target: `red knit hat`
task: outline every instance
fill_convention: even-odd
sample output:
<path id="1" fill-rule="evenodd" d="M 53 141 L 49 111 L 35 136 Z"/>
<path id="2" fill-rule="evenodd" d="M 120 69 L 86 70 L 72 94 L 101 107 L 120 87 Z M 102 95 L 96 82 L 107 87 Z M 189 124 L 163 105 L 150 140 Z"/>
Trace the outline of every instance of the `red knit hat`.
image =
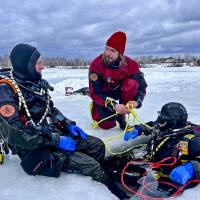
<path id="1" fill-rule="evenodd" d="M 106 45 L 111 47 L 115 49 L 120 53 L 123 54 L 125 50 L 126 40 L 126 34 L 124 32 L 118 31 L 120 32 L 116 32 L 112 34 L 108 40 L 107 39 Z"/>

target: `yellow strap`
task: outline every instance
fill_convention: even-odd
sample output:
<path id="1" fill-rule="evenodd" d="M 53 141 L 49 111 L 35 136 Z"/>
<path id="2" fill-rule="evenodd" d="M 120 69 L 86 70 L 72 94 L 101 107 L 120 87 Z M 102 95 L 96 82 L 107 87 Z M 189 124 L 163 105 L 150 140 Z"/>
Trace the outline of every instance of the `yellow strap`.
<path id="1" fill-rule="evenodd" d="M 4 159 L 3 156 L 2 152 L 0 152 L 0 165 L 3 164 Z"/>
<path id="2" fill-rule="evenodd" d="M 4 160 L 4 155 L 2 154 L 5 154 L 4 147 L 4 143 L 3 139 L 0 139 L 0 164 L 3 164 Z"/>
<path id="3" fill-rule="evenodd" d="M 180 141 L 179 144 L 179 148 L 181 152 L 182 155 L 186 155 L 187 157 L 188 153 L 188 141 Z"/>
<path id="4" fill-rule="evenodd" d="M 190 140 L 191 139 L 196 135 L 193 134 L 188 134 L 183 137 L 186 138 Z"/>

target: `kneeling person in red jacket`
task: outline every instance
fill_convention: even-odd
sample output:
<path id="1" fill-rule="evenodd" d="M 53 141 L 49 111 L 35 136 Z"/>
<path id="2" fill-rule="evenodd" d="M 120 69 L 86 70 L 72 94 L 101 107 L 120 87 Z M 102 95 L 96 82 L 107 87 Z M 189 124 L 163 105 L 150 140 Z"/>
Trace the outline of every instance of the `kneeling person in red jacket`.
<path id="1" fill-rule="evenodd" d="M 146 93 L 146 89 L 147 85 L 143 73 L 139 69 L 139 65 L 132 59 L 124 55 L 126 40 L 126 34 L 123 32 L 115 32 L 107 41 L 105 50 L 103 54 L 94 59 L 90 66 L 89 71 L 89 87 L 90 95 L 93 101 L 92 113 L 92 117 L 94 121 L 99 121 L 117 112 L 118 113 L 117 117 L 113 117 L 104 121 L 99 123 L 99 127 L 104 129 L 108 129 L 112 128 L 116 126 L 116 121 L 118 122 L 121 129 L 124 129 L 126 125 L 125 115 L 130 113 L 130 110 L 126 106 L 127 102 L 134 108 L 139 108 L 142 106 L 142 102 Z M 119 100 L 119 103 L 118 103 L 114 100 Z"/>

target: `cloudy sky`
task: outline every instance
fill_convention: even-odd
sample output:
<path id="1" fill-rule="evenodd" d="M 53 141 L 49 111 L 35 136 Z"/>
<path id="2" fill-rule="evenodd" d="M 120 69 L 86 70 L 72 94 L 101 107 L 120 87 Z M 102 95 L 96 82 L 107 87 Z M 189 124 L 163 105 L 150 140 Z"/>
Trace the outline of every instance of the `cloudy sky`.
<path id="1" fill-rule="evenodd" d="M 127 36 L 126 54 L 133 56 L 142 55 L 167 54 L 200 53 L 200 4 L 199 0 L 109 0 L 39 0 L 0 0 L 0 55 L 9 54 L 12 48 L 19 43 L 27 43 L 36 46 L 43 55 L 53 57 L 57 56 L 71 58 L 77 57 L 90 59 L 96 56 L 103 51 L 107 38 L 114 32 L 120 30 L 126 32 Z"/>

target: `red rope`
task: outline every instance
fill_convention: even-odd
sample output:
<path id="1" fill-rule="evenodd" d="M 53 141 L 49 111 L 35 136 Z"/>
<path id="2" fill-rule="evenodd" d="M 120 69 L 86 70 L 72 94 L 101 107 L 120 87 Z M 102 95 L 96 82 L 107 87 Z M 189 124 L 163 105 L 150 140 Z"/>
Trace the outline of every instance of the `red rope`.
<path id="1" fill-rule="evenodd" d="M 156 163 L 150 163 L 148 164 L 152 167 L 150 168 L 160 168 L 162 166 L 174 166 L 176 163 L 178 159 L 175 157 L 169 157 L 165 158 L 162 160 Z M 166 163 L 164 162 L 169 161 L 172 160 L 172 162 L 170 163 Z"/>
<path id="2" fill-rule="evenodd" d="M 145 176 L 142 182 L 142 187 L 140 191 L 140 192 L 135 191 L 126 184 L 124 179 L 126 170 L 129 166 L 129 165 L 133 165 L 139 163 L 143 163 L 147 164 L 152 168 L 159 168 L 162 166 L 172 166 L 176 164 L 177 160 L 177 158 L 173 157 L 168 157 L 156 163 L 150 163 L 140 160 L 142 161 L 131 161 L 126 164 L 121 173 L 121 182 L 124 188 L 131 193 L 140 197 L 144 200 L 152 200 L 152 198 L 155 200 L 164 200 L 165 198 L 154 197 L 143 194 L 144 189 L 147 189 L 148 191 L 152 191 L 151 187 L 150 186 L 156 183 L 160 183 L 171 187 L 175 189 L 176 190 L 175 193 L 170 196 L 171 197 L 175 197 L 180 195 L 181 193 L 185 188 L 185 187 L 191 183 L 200 183 L 200 179 L 191 180 L 179 188 L 175 185 L 169 182 L 163 181 L 153 181 L 149 183 L 146 183 L 146 178 Z M 170 163 L 164 163 L 167 161 L 171 161 L 169 160 L 173 161 Z M 145 172 L 142 176 L 144 176 Z"/>
<path id="3" fill-rule="evenodd" d="M 182 191 L 186 188 L 185 187 L 192 183 L 200 183 L 200 179 L 195 179 L 191 180 L 186 183 L 175 192 L 171 197 L 175 197 L 179 195 L 181 192 Z"/>
<path id="4" fill-rule="evenodd" d="M 125 172 L 129 165 L 132 164 L 136 163 L 137 162 L 143 162 L 141 161 L 132 161 L 128 162 L 122 171 L 121 176 L 121 180 L 122 184 L 125 189 L 133 194 L 138 196 L 145 200 L 147 200 L 152 197 L 145 195 L 140 192 L 138 192 L 129 187 L 128 186 L 125 182 L 124 177 Z M 163 198 L 154 198 L 154 200 L 163 200 Z M 144 185 L 142 186 L 146 188 L 146 185 Z"/>

